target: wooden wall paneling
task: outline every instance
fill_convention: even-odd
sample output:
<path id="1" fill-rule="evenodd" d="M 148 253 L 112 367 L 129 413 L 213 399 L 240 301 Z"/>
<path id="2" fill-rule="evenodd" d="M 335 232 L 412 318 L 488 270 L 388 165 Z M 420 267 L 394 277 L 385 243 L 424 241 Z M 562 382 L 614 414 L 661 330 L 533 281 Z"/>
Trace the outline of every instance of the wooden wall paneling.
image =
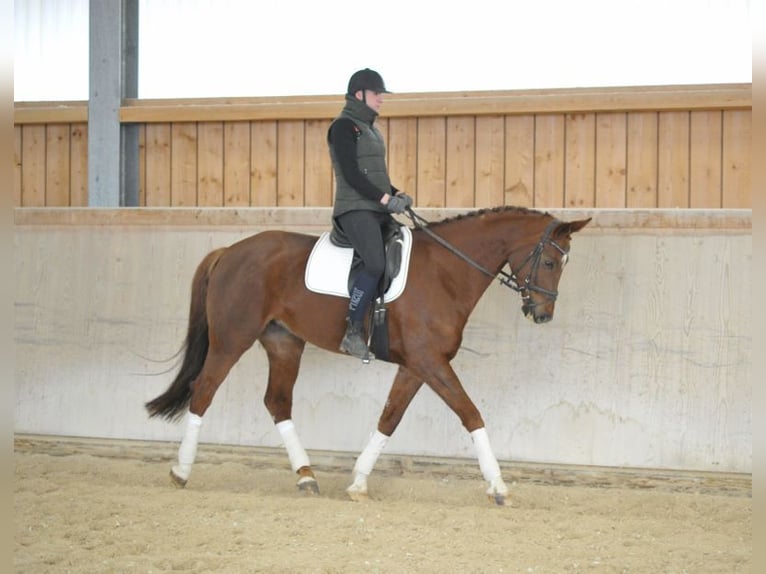
<path id="1" fill-rule="evenodd" d="M 198 124 L 197 169 L 197 205 L 205 207 L 220 207 L 224 205 L 223 181 L 224 177 L 224 149 L 223 122 L 202 122 Z"/>
<path id="2" fill-rule="evenodd" d="M 277 121 L 253 121 L 251 125 L 251 206 L 277 206 Z"/>
<path id="3" fill-rule="evenodd" d="M 409 194 L 417 205 L 421 204 L 417 192 L 417 176 L 418 120 L 414 118 L 391 118 L 388 122 L 388 136 L 386 142 L 387 149 L 389 174 L 393 185 L 399 189 Z"/>
<path id="4" fill-rule="evenodd" d="M 514 115 L 505 117 L 505 142 L 504 161 L 505 165 L 504 204 L 524 207 L 534 207 L 535 171 L 535 115 Z"/>
<path id="5" fill-rule="evenodd" d="M 71 125 L 70 140 L 70 205 L 74 207 L 84 207 L 88 206 L 88 131 L 87 124 L 83 123 L 76 123 Z"/>
<path id="6" fill-rule="evenodd" d="M 197 122 L 181 122 L 171 124 L 171 206 L 185 207 L 198 205 L 197 184 Z"/>
<path id="7" fill-rule="evenodd" d="M 628 114 L 627 123 L 627 176 L 626 207 L 631 208 L 657 208 L 658 146 L 658 114 L 654 112 L 633 112 Z"/>
<path id="8" fill-rule="evenodd" d="M 69 124 L 48 124 L 46 131 L 46 158 L 45 162 L 46 170 L 46 180 L 45 205 L 51 207 L 65 207 L 70 206 L 70 128 Z"/>
<path id="9" fill-rule="evenodd" d="M 664 208 L 689 208 L 689 112 L 680 112 L 659 112 L 658 137 L 658 192 L 657 207 Z"/>
<path id="10" fill-rule="evenodd" d="M 627 178 L 627 117 L 625 113 L 613 112 L 615 113 L 596 113 L 596 181 L 595 206 L 601 208 L 624 208 L 626 204 Z"/>
<path id="11" fill-rule="evenodd" d="M 333 201 L 333 190 L 332 168 L 327 141 L 327 133 L 331 120 L 308 120 L 305 127 L 306 131 L 305 136 L 305 205 L 313 207 L 324 207 L 331 206 Z"/>
<path id="12" fill-rule="evenodd" d="M 559 208 L 564 206 L 564 158 L 565 126 L 563 114 L 544 114 L 536 116 L 535 122 L 534 189 L 534 207 L 543 208 Z"/>
<path id="13" fill-rule="evenodd" d="M 504 185 L 505 169 L 504 165 L 505 147 L 505 122 L 503 116 L 478 116 L 476 120 L 476 152 L 474 205 L 478 208 L 492 207 L 504 205 Z"/>
<path id="14" fill-rule="evenodd" d="M 22 205 L 22 136 L 23 129 L 19 124 L 14 127 L 14 184 L 13 207 L 19 207 Z"/>
<path id="15" fill-rule="evenodd" d="M 145 173 L 144 180 L 145 198 L 143 205 L 150 207 L 171 207 L 171 160 L 172 154 L 171 123 L 146 123 L 145 128 Z"/>
<path id="16" fill-rule="evenodd" d="M 45 207 L 45 180 L 46 170 L 45 163 L 46 125 L 25 125 L 22 129 L 22 174 L 21 205 L 25 207 Z"/>
<path id="17" fill-rule="evenodd" d="M 251 132 L 250 123 L 245 121 L 225 122 L 223 134 L 224 142 L 223 206 L 250 206 L 251 140 Z"/>
<path id="18" fill-rule="evenodd" d="M 277 147 L 278 151 L 277 176 L 277 207 L 293 207 L 305 205 L 305 191 L 304 187 L 305 167 L 305 123 L 301 120 L 278 121 Z"/>
<path id="19" fill-rule="evenodd" d="M 446 188 L 446 121 L 445 117 L 419 118 L 418 125 L 417 178 L 418 185 L 417 189 L 418 203 L 419 207 L 443 207 L 447 204 L 445 196 Z"/>
<path id="20" fill-rule="evenodd" d="M 474 116 L 447 117 L 446 132 L 446 176 L 445 203 L 447 207 L 473 207 L 475 203 L 474 187 L 475 183 L 475 161 L 476 147 L 475 120 Z"/>
<path id="21" fill-rule="evenodd" d="M 721 164 L 722 144 L 722 111 L 692 111 L 690 115 L 690 197 L 689 208 L 720 208 L 722 204 L 721 180 L 722 176 Z"/>
<path id="22" fill-rule="evenodd" d="M 138 125 L 138 207 L 146 207 L 146 130 L 147 124 L 143 123 Z"/>
<path id="23" fill-rule="evenodd" d="M 595 202 L 596 133 L 596 116 L 592 113 L 577 113 L 565 115 L 565 185 L 564 206 L 571 208 L 593 207 Z"/>
<path id="24" fill-rule="evenodd" d="M 750 110 L 744 111 L 732 110 L 723 112 L 722 155 L 722 208 L 752 208 L 751 185 L 751 160 L 752 114 Z"/>

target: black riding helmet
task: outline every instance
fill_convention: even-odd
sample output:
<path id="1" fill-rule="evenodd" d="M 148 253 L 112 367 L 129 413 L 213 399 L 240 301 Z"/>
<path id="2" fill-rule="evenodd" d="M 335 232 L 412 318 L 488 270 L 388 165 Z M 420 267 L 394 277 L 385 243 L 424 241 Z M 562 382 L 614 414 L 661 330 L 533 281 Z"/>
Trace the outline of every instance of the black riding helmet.
<path id="1" fill-rule="evenodd" d="M 391 93 L 385 87 L 384 81 L 379 73 L 369 68 L 365 68 L 354 73 L 351 77 L 348 84 L 347 94 L 353 95 L 360 90 L 370 90 L 379 93 Z"/>

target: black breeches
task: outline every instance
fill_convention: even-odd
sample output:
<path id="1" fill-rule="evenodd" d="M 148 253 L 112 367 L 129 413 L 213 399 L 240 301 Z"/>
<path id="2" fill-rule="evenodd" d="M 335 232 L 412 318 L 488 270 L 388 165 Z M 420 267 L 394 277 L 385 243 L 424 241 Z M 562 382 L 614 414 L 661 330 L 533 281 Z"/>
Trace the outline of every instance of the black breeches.
<path id="1" fill-rule="evenodd" d="M 385 251 L 383 239 L 383 232 L 391 218 L 388 214 L 370 211 L 360 210 L 345 213 L 337 218 L 338 223 L 348 238 L 363 263 L 363 271 L 378 282 L 381 278 L 385 270 Z"/>

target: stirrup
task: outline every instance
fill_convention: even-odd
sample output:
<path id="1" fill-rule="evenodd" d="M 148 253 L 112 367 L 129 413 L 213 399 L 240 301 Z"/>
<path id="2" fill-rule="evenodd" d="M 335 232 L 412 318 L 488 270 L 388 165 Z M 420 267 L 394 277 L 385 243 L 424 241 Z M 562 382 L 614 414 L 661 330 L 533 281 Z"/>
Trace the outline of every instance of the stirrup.
<path id="1" fill-rule="evenodd" d="M 362 337 L 363 329 L 360 324 L 355 325 L 349 322 L 346 330 L 339 346 L 339 350 L 350 355 L 360 359 L 367 365 L 374 356 L 370 351 L 367 344 Z"/>

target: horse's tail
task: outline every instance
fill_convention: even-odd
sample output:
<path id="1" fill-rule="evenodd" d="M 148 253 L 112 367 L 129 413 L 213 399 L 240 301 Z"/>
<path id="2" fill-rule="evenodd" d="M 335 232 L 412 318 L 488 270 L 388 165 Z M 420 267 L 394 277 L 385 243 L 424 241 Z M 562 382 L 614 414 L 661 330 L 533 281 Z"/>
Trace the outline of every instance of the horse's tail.
<path id="1" fill-rule="evenodd" d="M 206 310 L 206 297 L 210 275 L 225 248 L 220 248 L 209 253 L 199 264 L 192 281 L 191 297 L 188 330 L 182 350 L 184 354 L 180 369 L 172 383 L 164 393 L 145 404 L 150 417 L 159 416 L 168 420 L 177 420 L 187 407 L 191 399 L 192 391 L 191 386 L 201 372 L 207 355 L 209 343 Z"/>

